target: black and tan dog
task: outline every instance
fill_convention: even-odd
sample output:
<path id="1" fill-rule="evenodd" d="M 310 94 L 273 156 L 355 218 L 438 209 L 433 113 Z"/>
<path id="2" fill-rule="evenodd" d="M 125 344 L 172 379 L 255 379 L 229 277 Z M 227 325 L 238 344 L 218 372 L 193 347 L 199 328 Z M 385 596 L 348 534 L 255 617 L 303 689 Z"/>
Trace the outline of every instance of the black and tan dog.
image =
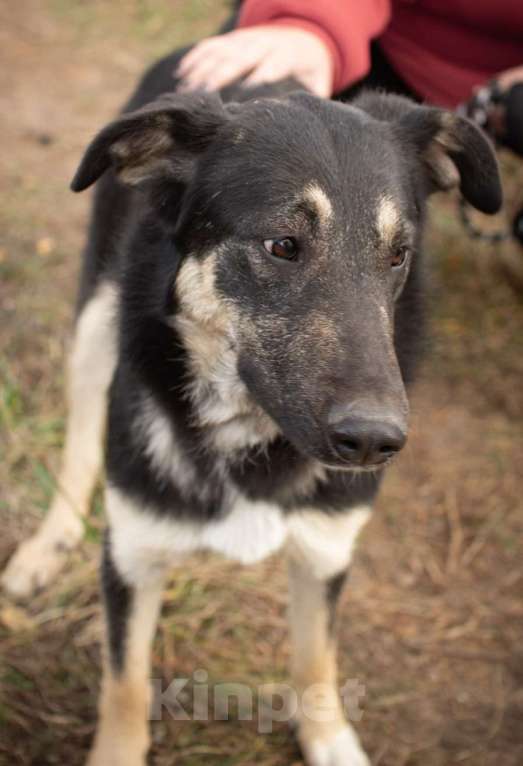
<path id="1" fill-rule="evenodd" d="M 106 501 L 109 524 L 103 560 L 103 583 L 107 620 L 107 647 L 98 730 L 89 763 L 93 766 L 140 766 L 148 749 L 147 705 L 150 649 L 166 573 L 188 553 L 205 548 L 249 564 L 283 548 L 289 560 L 293 654 L 292 681 L 298 697 L 312 684 L 323 683 L 322 716 L 297 711 L 298 737 L 310 766 L 358 766 L 369 763 L 338 701 L 332 613 L 356 538 L 369 517 L 384 468 L 406 442 L 408 407 L 405 385 L 412 377 L 422 317 L 420 248 L 426 198 L 432 191 L 459 186 L 469 203 L 486 212 L 496 212 L 502 200 L 497 167 L 491 147 L 472 123 L 441 110 L 417 106 L 401 97 L 366 94 L 350 105 L 319 99 L 286 84 L 253 93 L 237 88 L 222 96 L 199 93 L 160 95 L 172 87 L 171 72 L 177 59 L 171 56 L 149 71 L 124 115 L 104 129 L 89 146 L 72 185 L 79 192 L 100 179 L 85 259 L 70 376 L 70 413 L 60 491 L 40 532 L 18 550 L 3 577 L 5 587 L 22 596 L 56 575 L 67 549 L 79 542 L 91 492 L 101 466 L 101 443 L 107 415 Z"/>

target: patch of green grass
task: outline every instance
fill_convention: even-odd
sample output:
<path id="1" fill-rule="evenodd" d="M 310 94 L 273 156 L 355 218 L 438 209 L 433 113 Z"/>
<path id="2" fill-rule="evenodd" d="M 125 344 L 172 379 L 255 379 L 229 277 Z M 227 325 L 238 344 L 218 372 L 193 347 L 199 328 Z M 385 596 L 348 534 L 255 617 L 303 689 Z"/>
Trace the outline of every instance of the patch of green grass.
<path id="1" fill-rule="evenodd" d="M 37 487 L 40 493 L 42 498 L 40 502 L 43 508 L 47 507 L 51 499 L 55 486 L 54 478 L 46 466 L 40 461 L 37 460 L 33 462 L 33 473 Z"/>
<path id="2" fill-rule="evenodd" d="M 58 449 L 62 447 L 64 438 L 65 422 L 65 418 L 53 416 L 50 418 L 35 418 L 32 424 L 32 430 L 35 437 L 39 442 L 47 448 Z"/>
<path id="3" fill-rule="evenodd" d="M 0 701 L 0 727 L 4 726 L 9 722 L 10 716 L 10 711 L 8 707 Z"/>
<path id="4" fill-rule="evenodd" d="M 94 524 L 87 518 L 83 519 L 84 531 L 84 540 L 90 543 L 97 544 L 101 543 L 103 536 L 103 530 L 98 526 Z"/>
<path id="5" fill-rule="evenodd" d="M 84 527 L 84 540 L 89 543 L 99 545 L 102 543 L 105 526 L 105 518 L 103 498 L 103 490 L 101 485 L 97 487 L 91 503 L 91 508 L 88 517 L 82 519 Z"/>
<path id="6" fill-rule="evenodd" d="M 22 672 L 18 669 L 9 665 L 2 677 L 2 682 L 5 684 L 22 691 L 32 691 L 35 687 L 34 682 Z"/>
<path id="7" fill-rule="evenodd" d="M 8 431 L 15 428 L 19 422 L 23 419 L 25 413 L 24 396 L 21 388 L 4 367 L 0 367 L 0 425 Z"/>
<path id="8" fill-rule="evenodd" d="M 92 502 L 91 514 L 91 518 L 95 518 L 103 521 L 104 515 L 104 500 L 103 489 L 100 484 L 96 489 Z"/>
<path id="9" fill-rule="evenodd" d="M 116 38 L 122 50 L 139 47 L 146 49 L 150 57 L 164 54 L 203 36 L 216 32 L 231 11 L 231 4 L 223 0 L 200 0 L 158 3 L 154 0 L 125 0 L 120 4 L 119 13 L 115 14 L 110 4 L 95 0 L 87 3 L 80 0 L 48 0 L 50 12 L 63 24 L 68 24 L 79 45 L 85 46 L 101 36 L 111 38 L 113 46 Z"/>

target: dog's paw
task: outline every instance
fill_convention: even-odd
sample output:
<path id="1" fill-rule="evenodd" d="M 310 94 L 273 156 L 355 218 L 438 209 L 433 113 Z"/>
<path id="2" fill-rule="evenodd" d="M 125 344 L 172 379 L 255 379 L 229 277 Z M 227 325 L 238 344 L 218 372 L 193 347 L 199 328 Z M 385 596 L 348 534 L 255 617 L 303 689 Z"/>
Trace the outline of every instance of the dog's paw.
<path id="1" fill-rule="evenodd" d="M 146 762 L 144 758 L 127 753 L 124 753 L 112 750 L 101 750 L 98 748 L 92 750 L 87 759 L 85 766 L 145 766 Z"/>
<path id="2" fill-rule="evenodd" d="M 102 726 L 102 730 L 97 732 L 95 740 L 87 758 L 86 766 L 146 766 L 149 741 L 141 721 L 136 727 L 136 732 L 120 731 L 117 725 Z"/>
<path id="3" fill-rule="evenodd" d="M 56 576 L 64 565 L 67 557 L 67 551 L 58 546 L 43 544 L 39 539 L 31 539 L 21 544 L 9 562 L 1 578 L 0 583 L 5 591 L 16 598 L 26 598 L 48 585 Z"/>
<path id="4" fill-rule="evenodd" d="M 145 766 L 146 760 L 138 754 L 134 754 L 126 750 L 125 752 L 109 748 L 103 748 L 97 747 L 89 753 L 85 766 Z"/>
<path id="5" fill-rule="evenodd" d="M 0 579 L 0 585 L 10 595 L 17 598 L 26 598 L 50 584 L 56 577 L 66 563 L 71 551 L 79 542 L 83 533 L 83 523 L 78 519 L 75 525 L 71 525 L 66 529 L 54 530 L 53 534 L 48 534 L 42 529 L 31 538 L 20 545 L 8 563 Z"/>
<path id="6" fill-rule="evenodd" d="M 356 734 L 350 726 L 346 725 L 337 732 L 326 738 L 310 737 L 303 734 L 299 737 L 300 744 L 307 766 L 371 766 L 370 761 L 364 752 Z"/>

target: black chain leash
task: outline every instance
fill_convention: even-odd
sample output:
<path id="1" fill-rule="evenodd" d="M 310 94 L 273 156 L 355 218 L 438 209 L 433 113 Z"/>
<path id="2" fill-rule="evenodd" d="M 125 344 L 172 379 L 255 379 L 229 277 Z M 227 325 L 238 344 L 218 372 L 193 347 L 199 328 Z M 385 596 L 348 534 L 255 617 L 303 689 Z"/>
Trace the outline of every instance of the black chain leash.
<path id="1" fill-rule="evenodd" d="M 508 226 L 498 230 L 492 231 L 483 230 L 473 222 L 470 216 L 470 206 L 462 196 L 458 200 L 458 206 L 459 216 L 462 224 L 470 238 L 479 240 L 493 244 L 502 242 L 512 237 L 512 232 Z M 523 220 L 519 239 L 523 243 Z M 523 219 L 523 210 L 519 217 Z"/>

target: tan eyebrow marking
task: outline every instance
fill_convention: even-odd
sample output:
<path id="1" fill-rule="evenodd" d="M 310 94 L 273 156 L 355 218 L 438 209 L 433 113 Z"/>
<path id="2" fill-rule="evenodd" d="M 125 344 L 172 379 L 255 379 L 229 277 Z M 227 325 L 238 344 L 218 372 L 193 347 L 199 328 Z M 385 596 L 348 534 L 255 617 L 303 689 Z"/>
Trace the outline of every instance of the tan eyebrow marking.
<path id="1" fill-rule="evenodd" d="M 305 187 L 303 198 L 305 202 L 312 204 L 318 216 L 320 223 L 324 225 L 327 224 L 333 215 L 333 209 L 330 199 L 320 186 L 314 183 L 312 183 Z"/>
<path id="2" fill-rule="evenodd" d="M 377 211 L 377 227 L 382 240 L 387 243 L 391 243 L 399 228 L 401 222 L 401 218 L 398 209 L 390 197 L 382 197 L 379 201 Z"/>

